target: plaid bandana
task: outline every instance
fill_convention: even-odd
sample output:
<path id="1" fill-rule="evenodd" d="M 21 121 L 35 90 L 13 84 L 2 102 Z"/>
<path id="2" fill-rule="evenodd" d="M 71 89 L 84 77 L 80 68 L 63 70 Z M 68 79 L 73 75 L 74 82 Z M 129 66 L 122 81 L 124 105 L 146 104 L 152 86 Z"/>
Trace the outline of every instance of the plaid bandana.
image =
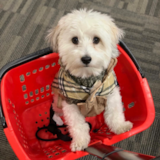
<path id="1" fill-rule="evenodd" d="M 69 72 L 65 71 L 64 67 L 61 67 L 57 75 L 56 75 L 52 84 L 52 89 L 54 93 L 59 94 L 62 99 L 68 99 L 79 102 L 85 102 L 90 103 L 96 97 L 100 97 L 100 99 L 98 98 L 95 103 L 101 99 L 103 98 L 104 99 L 115 87 L 117 84 L 116 76 L 115 75 L 113 69 L 117 61 L 116 59 L 112 59 L 112 64 L 111 64 L 109 69 L 107 69 L 102 81 L 101 80 L 97 80 L 93 85 L 92 87 L 88 87 L 81 85 L 80 85 L 76 82 L 74 80 L 69 74 Z M 87 103 L 79 103 L 76 105 L 83 106 Z M 105 100 L 106 101 L 102 103 L 104 103 L 107 101 Z M 86 107 L 89 108 L 91 107 Z"/>
<path id="2" fill-rule="evenodd" d="M 77 84 L 73 79 L 71 79 L 69 75 L 61 68 L 59 72 L 59 73 L 58 77 L 55 77 L 53 83 L 52 82 L 52 87 L 56 89 L 53 90 L 59 90 L 59 91 L 63 96 L 71 99 L 82 100 L 82 101 L 87 99 L 91 93 L 92 88 L 94 88 L 97 83 L 94 84 L 93 87 L 89 88 L 88 87 Z M 103 84 L 102 84 L 98 90 L 95 94 L 95 95 L 102 96 L 108 95 L 113 88 L 115 87 L 117 83 L 115 75 L 113 72 L 110 72 Z"/>

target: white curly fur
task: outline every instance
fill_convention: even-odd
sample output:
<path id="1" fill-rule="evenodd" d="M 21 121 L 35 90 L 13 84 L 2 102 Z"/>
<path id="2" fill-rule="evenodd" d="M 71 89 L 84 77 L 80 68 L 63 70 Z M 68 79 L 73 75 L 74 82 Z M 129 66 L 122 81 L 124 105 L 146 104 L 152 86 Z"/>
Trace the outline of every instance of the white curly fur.
<path id="1" fill-rule="evenodd" d="M 92 76 L 96 76 L 100 74 L 103 69 L 107 69 L 109 63 L 112 57 L 117 57 L 119 54 L 117 48 L 117 44 L 123 36 L 123 31 L 116 26 L 113 19 L 109 16 L 92 10 L 80 9 L 82 10 L 75 10 L 61 18 L 56 27 L 49 30 L 48 35 L 46 38 L 50 44 L 54 51 L 58 52 L 64 66 L 71 74 L 75 76 L 84 78 Z M 62 104 L 63 108 L 63 112 L 65 120 L 69 127 L 69 131 L 73 139 L 71 145 L 71 150 L 74 151 L 78 150 L 82 150 L 87 147 L 90 141 L 89 128 L 87 123 L 86 125 L 85 119 L 80 113 L 77 106 L 74 104 L 68 104 L 64 100 Z M 132 128 L 132 123 L 128 121 L 125 121 L 119 88 L 116 87 L 111 94 L 107 96 L 107 102 L 104 114 L 105 122 L 114 133 L 119 134 L 127 131 Z M 90 56 L 92 60 L 87 66 L 80 60 L 84 55 Z M 78 37 L 79 43 L 76 45 L 72 43 L 72 37 Z M 101 41 L 97 44 L 93 43 L 93 37 L 99 37 Z M 56 106 L 53 106 L 54 110 L 56 110 Z M 55 102 L 57 96 L 55 96 Z"/>

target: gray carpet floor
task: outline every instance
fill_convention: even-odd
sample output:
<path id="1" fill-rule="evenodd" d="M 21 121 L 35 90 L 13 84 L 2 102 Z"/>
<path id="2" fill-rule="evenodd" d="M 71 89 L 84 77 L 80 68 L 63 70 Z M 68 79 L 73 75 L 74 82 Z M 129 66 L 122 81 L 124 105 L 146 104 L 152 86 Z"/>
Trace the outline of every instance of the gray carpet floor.
<path id="1" fill-rule="evenodd" d="M 150 128 L 143 132 L 120 142 L 114 145 L 125 149 L 151 155 L 160 155 L 160 84 L 160 13 L 160 0 L 0 0 L 0 68 L 9 62 L 24 56 L 40 49 L 47 47 L 47 45 L 44 40 L 47 31 L 51 26 L 52 24 L 57 23 L 60 17 L 67 13 L 71 10 L 77 8 L 85 8 L 94 9 L 111 15 L 115 19 L 118 26 L 125 30 L 126 34 L 124 41 L 133 53 L 144 71 L 149 83 L 152 93 L 155 105 L 156 113 L 156 117 L 154 123 Z M 15 160 L 17 159 L 12 150 L 3 132 L 1 125 L 0 126 L 0 160 Z M 97 159 L 94 157 L 88 157 L 90 156 L 80 159 Z"/>

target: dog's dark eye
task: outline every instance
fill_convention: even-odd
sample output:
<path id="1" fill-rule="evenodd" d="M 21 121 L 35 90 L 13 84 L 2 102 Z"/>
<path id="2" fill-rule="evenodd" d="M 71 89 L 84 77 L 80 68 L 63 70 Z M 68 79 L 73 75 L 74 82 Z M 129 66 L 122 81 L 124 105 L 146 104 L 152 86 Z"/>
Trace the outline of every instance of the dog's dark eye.
<path id="1" fill-rule="evenodd" d="M 93 39 L 93 43 L 96 44 L 97 44 L 101 41 L 100 40 L 98 37 L 94 37 Z"/>
<path id="2" fill-rule="evenodd" d="M 73 44 L 78 44 L 79 40 L 78 42 L 78 37 L 73 37 L 72 40 Z"/>

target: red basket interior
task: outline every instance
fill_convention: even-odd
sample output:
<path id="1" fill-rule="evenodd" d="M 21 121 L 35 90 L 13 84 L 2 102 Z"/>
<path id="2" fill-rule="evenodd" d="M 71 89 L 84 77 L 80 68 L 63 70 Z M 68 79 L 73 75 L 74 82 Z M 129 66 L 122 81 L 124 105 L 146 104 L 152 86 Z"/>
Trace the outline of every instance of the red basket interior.
<path id="1" fill-rule="evenodd" d="M 1 83 L 1 93 L 2 105 L 7 125 L 4 131 L 9 142 L 19 159 L 45 160 L 50 159 L 74 159 L 88 154 L 85 152 L 81 152 L 71 153 L 69 146 L 70 142 L 64 142 L 60 140 L 49 142 L 40 141 L 36 139 L 35 134 L 38 128 L 49 124 L 49 109 L 54 95 L 51 90 L 51 84 L 55 75 L 59 69 L 58 60 L 58 54 L 52 53 L 41 57 L 9 70 L 4 76 Z M 141 76 L 134 64 L 122 48 L 119 45 L 118 48 L 121 53 L 118 59 L 118 63 L 115 68 L 116 75 L 120 86 L 126 119 L 131 121 L 134 125 L 132 130 L 123 134 L 117 135 L 114 134 L 109 131 L 103 120 L 103 115 L 101 114 L 96 117 L 86 118 L 93 126 L 93 128 L 101 127 L 97 133 L 92 132 L 90 133 L 92 138 L 91 143 L 102 141 L 104 144 L 111 145 L 119 141 L 127 138 L 142 131 L 147 128 L 152 124 L 154 117 L 154 106 L 150 90 L 146 79 L 141 77 Z M 46 138 L 50 138 L 53 136 L 49 133 L 44 131 L 45 132 L 41 132 L 41 137 Z"/>

